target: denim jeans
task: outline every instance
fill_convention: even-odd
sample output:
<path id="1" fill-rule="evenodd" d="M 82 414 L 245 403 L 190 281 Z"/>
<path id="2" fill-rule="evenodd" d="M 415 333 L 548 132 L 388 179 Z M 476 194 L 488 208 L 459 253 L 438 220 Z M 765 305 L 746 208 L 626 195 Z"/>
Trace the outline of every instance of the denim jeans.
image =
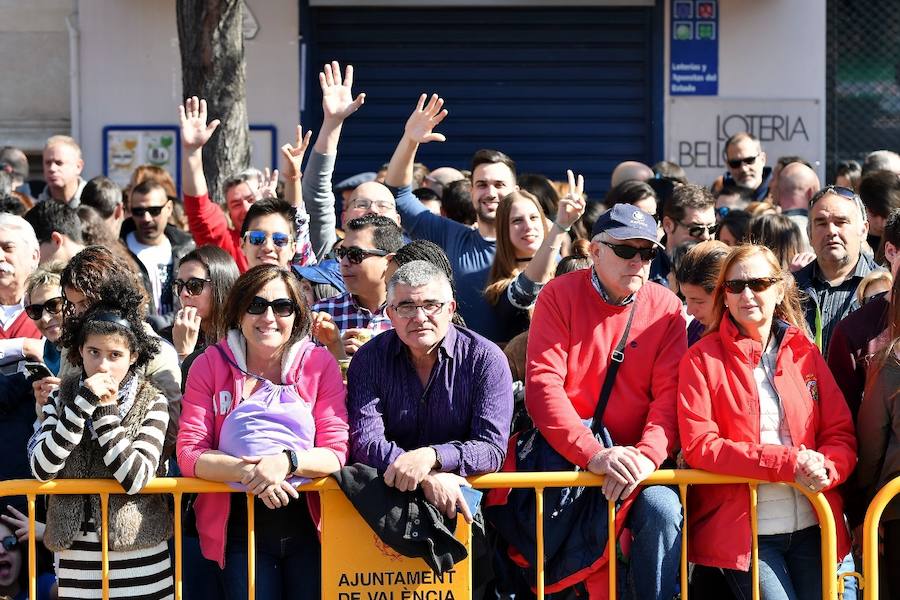
<path id="1" fill-rule="evenodd" d="M 681 540 L 683 521 L 681 501 L 677 490 L 663 486 L 650 486 L 640 490 L 627 519 L 632 536 L 628 573 L 627 597 L 643 600 L 657 599 L 671 600 L 677 593 L 680 570 Z"/>
<path id="2" fill-rule="evenodd" d="M 822 596 L 821 549 L 820 530 L 818 525 L 787 534 L 764 535 L 758 536 L 759 569 L 759 582 L 760 596 L 762 600 L 821 600 Z M 752 596 L 752 570 L 746 571 L 722 569 L 738 600 L 750 600 Z"/>
<path id="3" fill-rule="evenodd" d="M 256 599 L 280 600 L 289 598 L 293 600 L 319 600 L 321 596 L 321 553 L 320 544 L 311 518 L 299 536 L 281 538 L 276 532 L 257 531 L 256 558 Z M 225 553 L 225 567 L 221 574 L 225 600 L 244 600 L 248 597 L 247 558 L 247 541 L 238 539 L 228 539 Z"/>

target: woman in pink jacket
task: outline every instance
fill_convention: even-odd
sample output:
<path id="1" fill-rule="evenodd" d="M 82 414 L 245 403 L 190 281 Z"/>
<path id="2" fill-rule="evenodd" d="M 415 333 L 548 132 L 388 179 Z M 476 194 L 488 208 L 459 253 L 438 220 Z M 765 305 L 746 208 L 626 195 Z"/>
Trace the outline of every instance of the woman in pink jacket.
<path id="1" fill-rule="evenodd" d="M 299 495 L 292 485 L 301 479 L 324 476 L 339 470 L 347 458 L 348 426 L 345 393 L 338 365 L 326 349 L 313 346 L 307 337 L 311 320 L 296 277 L 281 267 L 261 265 L 239 277 L 226 300 L 223 317 L 228 333 L 225 339 L 210 347 L 192 364 L 186 383 L 177 448 L 178 463 L 185 476 L 230 483 L 255 495 L 256 573 L 257 597 L 279 599 L 290 593 L 292 598 L 318 598 L 320 550 L 316 530 L 318 523 L 318 498 L 314 495 Z M 222 569 L 222 584 L 227 598 L 247 597 L 246 502 L 244 494 L 200 494 L 193 508 L 203 556 L 216 561 Z"/>
<path id="2" fill-rule="evenodd" d="M 806 335 L 795 283 L 767 247 L 746 245 L 734 248 L 724 261 L 713 297 L 713 329 L 690 348 L 680 363 L 678 390 L 678 422 L 684 457 L 692 468 L 772 482 L 758 485 L 758 533 L 760 593 L 763 600 L 821 599 L 820 531 L 816 513 L 806 496 L 786 483 L 797 483 L 811 492 L 823 492 L 832 510 L 838 533 L 838 556 L 845 557 L 850 547 L 837 486 L 847 478 L 856 463 L 856 439 L 848 407 L 820 352 Z M 737 598 L 751 598 L 751 539 L 749 489 L 746 485 L 691 486 L 687 506 L 689 561 L 722 569 Z"/>

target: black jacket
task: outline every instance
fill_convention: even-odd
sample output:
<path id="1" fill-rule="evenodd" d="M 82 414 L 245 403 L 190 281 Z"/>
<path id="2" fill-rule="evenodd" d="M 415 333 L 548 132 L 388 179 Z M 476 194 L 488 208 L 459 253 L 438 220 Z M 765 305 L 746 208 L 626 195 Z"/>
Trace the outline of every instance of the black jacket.
<path id="1" fill-rule="evenodd" d="M 447 518 L 436 507 L 426 500 L 421 488 L 409 493 L 387 486 L 377 469 L 358 463 L 343 468 L 333 475 L 347 497 L 362 517 L 385 544 L 404 556 L 422 558 L 434 572 L 440 574 L 451 570 L 454 564 L 467 557 L 468 553 L 464 545 L 454 537 L 456 520 Z"/>

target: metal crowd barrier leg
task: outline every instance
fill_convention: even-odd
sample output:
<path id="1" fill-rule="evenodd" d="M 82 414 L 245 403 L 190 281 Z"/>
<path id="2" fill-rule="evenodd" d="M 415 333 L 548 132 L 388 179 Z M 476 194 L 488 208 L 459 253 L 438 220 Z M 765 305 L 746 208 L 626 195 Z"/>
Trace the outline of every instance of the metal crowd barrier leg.
<path id="1" fill-rule="evenodd" d="M 108 511 L 109 493 L 100 493 L 101 509 L 101 566 L 102 588 L 102 600 L 109 600 L 109 558 L 108 554 L 109 550 L 108 543 Z"/>
<path id="2" fill-rule="evenodd" d="M 37 582 L 36 565 L 35 517 L 35 508 L 36 496 L 33 494 L 27 494 L 28 520 L 28 547 L 29 557 L 28 562 L 29 584 L 29 600 L 37 600 L 37 593 L 36 586 Z"/>
<path id="3" fill-rule="evenodd" d="M 615 526 L 616 514 L 615 502 L 607 500 L 608 514 L 608 547 L 607 551 L 608 557 L 608 573 L 609 595 L 610 600 L 617 598 L 617 565 L 616 542 L 616 530 Z"/>
<path id="4" fill-rule="evenodd" d="M 863 582 L 864 600 L 879 600 L 879 575 L 878 552 L 878 526 L 884 511 L 892 499 L 900 493 L 900 477 L 896 477 L 881 488 L 870 503 L 865 516 L 863 530 Z"/>
<path id="5" fill-rule="evenodd" d="M 543 497 L 544 487 L 535 487 L 536 501 L 536 590 L 537 596 L 540 600 L 544 600 L 544 542 L 543 519 Z"/>
<path id="6" fill-rule="evenodd" d="M 182 566 L 182 492 L 173 492 L 174 504 L 174 555 L 173 559 L 174 565 L 174 576 L 175 600 L 181 600 L 183 591 L 182 584 L 183 579 Z"/>
<path id="7" fill-rule="evenodd" d="M 752 582 L 752 600 L 760 600 L 759 579 L 758 530 L 758 508 L 757 485 L 752 483 L 749 486 L 751 517 L 751 560 Z"/>
<path id="8" fill-rule="evenodd" d="M 689 579 L 688 575 L 687 544 L 687 484 L 679 484 L 679 493 L 682 506 L 683 517 L 682 530 L 681 553 L 681 571 L 680 575 L 681 581 L 681 600 L 689 600 L 688 593 Z"/>
<path id="9" fill-rule="evenodd" d="M 247 513 L 248 521 L 247 528 L 248 550 L 248 600 L 255 600 L 255 576 L 256 572 L 255 541 L 255 515 L 254 511 L 255 507 L 254 500 L 255 496 L 247 492 Z"/>

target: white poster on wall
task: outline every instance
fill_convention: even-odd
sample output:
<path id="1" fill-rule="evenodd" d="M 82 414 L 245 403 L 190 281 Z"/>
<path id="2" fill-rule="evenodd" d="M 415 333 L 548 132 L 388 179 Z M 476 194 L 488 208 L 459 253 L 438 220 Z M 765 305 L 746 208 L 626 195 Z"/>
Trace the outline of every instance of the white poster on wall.
<path id="1" fill-rule="evenodd" d="M 822 159 L 824 152 L 824 137 L 819 125 L 821 105 L 817 99 L 774 100 L 764 99 L 734 99 L 694 97 L 688 98 L 674 98 L 670 99 L 667 132 L 668 140 L 666 158 L 684 168 L 690 181 L 704 185 L 710 184 L 727 170 L 724 152 L 725 142 L 730 136 L 742 131 L 748 131 L 759 139 L 770 166 L 781 156 L 797 155 L 812 163 L 822 179 L 824 174 Z"/>

